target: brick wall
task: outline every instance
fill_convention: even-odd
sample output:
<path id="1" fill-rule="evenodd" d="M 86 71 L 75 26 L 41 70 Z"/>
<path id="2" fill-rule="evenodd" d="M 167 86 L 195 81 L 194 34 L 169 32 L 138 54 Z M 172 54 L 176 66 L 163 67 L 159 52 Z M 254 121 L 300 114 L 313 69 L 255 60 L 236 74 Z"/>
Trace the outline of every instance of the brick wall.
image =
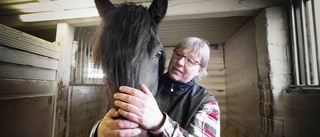
<path id="1" fill-rule="evenodd" d="M 282 91 L 287 88 L 290 83 L 290 61 L 288 43 L 289 36 L 288 33 L 288 25 L 286 17 L 285 10 L 281 7 L 272 7 L 261 11 L 255 19 L 256 29 L 256 35 L 261 37 L 256 37 L 256 41 L 257 53 L 257 62 L 258 62 L 257 66 L 259 86 L 260 97 L 260 101 L 261 127 L 261 136 L 271 136 L 275 137 L 277 136 L 282 137 L 284 133 L 283 126 L 283 104 Z"/>

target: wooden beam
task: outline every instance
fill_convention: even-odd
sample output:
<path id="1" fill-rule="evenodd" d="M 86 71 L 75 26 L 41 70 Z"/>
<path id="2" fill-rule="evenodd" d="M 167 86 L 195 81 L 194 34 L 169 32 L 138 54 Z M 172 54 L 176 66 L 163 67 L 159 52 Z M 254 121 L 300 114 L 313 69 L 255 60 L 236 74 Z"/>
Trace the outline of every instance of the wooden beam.
<path id="1" fill-rule="evenodd" d="M 192 19 L 205 18 L 227 17 L 238 16 L 253 16 L 261 9 L 267 7 L 274 6 L 282 4 L 285 0 L 245 0 L 247 1 L 239 0 L 209 0 L 211 1 L 205 0 L 171 0 L 169 2 L 167 14 L 164 20 Z M 0 17 L 0 23 L 8 26 L 17 27 L 34 27 L 44 25 L 55 25 L 59 22 L 67 23 L 76 27 L 81 26 L 96 26 L 100 18 L 98 17 L 87 18 L 79 19 L 71 19 L 67 20 L 51 21 L 31 23 L 25 23 L 20 21 L 18 15 L 8 16 Z M 145 6 L 149 6 L 151 2 L 143 2 L 137 0 L 136 3 Z M 121 0 L 114 0 L 113 3 L 116 4 L 124 2 Z"/>
<path id="2" fill-rule="evenodd" d="M 39 80 L 56 80 L 56 70 L 43 69 L 39 68 L 26 66 L 22 65 L 13 65 L 5 63 L 0 63 L 0 77 L 3 78 L 13 78 L 20 79 Z"/>
<path id="3" fill-rule="evenodd" d="M 18 79 L 14 79 L 0 78 L 0 87 L 5 90 L 0 90 L 0 100 L 4 98 L 5 97 L 13 96 L 17 98 L 17 97 L 22 96 L 28 96 L 32 95 L 36 96 L 43 95 L 53 95 L 53 93 L 54 89 L 57 84 L 55 81 L 46 81 L 32 80 Z"/>
<path id="4" fill-rule="evenodd" d="M 7 4 L 18 3 L 31 2 L 38 1 L 36 0 L 1 0 L 0 3 L 1 4 Z"/>
<path id="5" fill-rule="evenodd" d="M 58 46 L 54 44 L 28 34 L 14 29 L 8 27 L 0 24 L 0 45 L 2 45 L 13 48 L 33 53 L 40 55 L 49 57 L 57 59 L 59 59 L 59 46 Z"/>
<path id="6" fill-rule="evenodd" d="M 51 58 L 25 52 L 14 49 L 9 48 L 0 46 L 0 62 L 6 62 L 8 63 L 22 65 L 36 67 L 47 69 L 57 70 L 58 66 L 58 59 L 53 59 Z"/>

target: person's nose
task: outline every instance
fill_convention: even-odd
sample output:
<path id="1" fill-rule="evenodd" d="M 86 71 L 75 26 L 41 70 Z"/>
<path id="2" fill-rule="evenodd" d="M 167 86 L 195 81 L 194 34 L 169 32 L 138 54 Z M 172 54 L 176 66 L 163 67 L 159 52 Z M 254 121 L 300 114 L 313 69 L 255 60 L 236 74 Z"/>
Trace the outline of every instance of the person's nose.
<path id="1" fill-rule="evenodd" d="M 180 66 L 184 66 L 185 64 L 185 57 L 180 57 L 182 58 L 178 59 L 178 65 Z"/>

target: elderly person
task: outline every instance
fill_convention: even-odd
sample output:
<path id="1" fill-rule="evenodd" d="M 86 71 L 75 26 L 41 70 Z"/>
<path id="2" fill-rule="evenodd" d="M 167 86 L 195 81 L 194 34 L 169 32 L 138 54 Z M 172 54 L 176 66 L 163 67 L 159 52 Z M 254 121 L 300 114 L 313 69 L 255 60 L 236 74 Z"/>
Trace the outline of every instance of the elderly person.
<path id="1" fill-rule="evenodd" d="M 116 93 L 114 96 L 115 100 L 116 98 L 115 105 L 120 108 L 118 110 L 112 109 L 108 112 L 99 124 L 99 122 L 93 129 L 92 135 L 97 135 L 98 137 L 117 136 L 159 136 L 164 137 L 191 136 L 220 137 L 220 112 L 218 104 L 213 95 L 195 82 L 195 78 L 204 78 L 207 74 L 206 68 L 209 62 L 210 54 L 209 43 L 205 40 L 195 37 L 187 37 L 180 42 L 174 49 L 170 61 L 167 73 L 163 74 L 159 80 L 159 89 L 153 97 L 152 93 L 141 83 L 141 90 L 124 86 L 120 87 L 120 93 Z M 118 119 L 114 119 L 121 115 L 128 120 Z"/>

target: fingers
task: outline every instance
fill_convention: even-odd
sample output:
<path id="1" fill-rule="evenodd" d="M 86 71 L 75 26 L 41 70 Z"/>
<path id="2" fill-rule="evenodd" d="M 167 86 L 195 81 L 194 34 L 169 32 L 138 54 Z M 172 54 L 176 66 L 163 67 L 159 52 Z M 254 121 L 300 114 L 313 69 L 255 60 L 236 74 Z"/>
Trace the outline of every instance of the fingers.
<path id="1" fill-rule="evenodd" d="M 119 119 L 115 119 L 115 118 L 120 116 L 119 112 L 114 109 L 114 108 L 110 110 L 108 110 L 110 111 L 106 114 L 101 123 L 99 126 L 102 125 L 100 126 L 105 126 L 107 128 L 111 129 L 128 128 L 136 128 L 140 126 L 136 123 L 126 120 Z"/>
<path id="2" fill-rule="evenodd" d="M 120 113 L 114 109 L 112 109 L 108 111 L 108 112 L 104 117 L 98 127 L 98 137 L 108 137 L 112 136 L 116 137 L 127 136 L 136 136 L 140 134 L 141 133 L 141 129 L 139 128 L 139 124 L 133 122 L 128 120 L 116 119 L 114 119 L 120 115 Z"/>
<path id="3" fill-rule="evenodd" d="M 137 105 L 130 104 L 126 102 L 119 100 L 115 100 L 114 105 L 115 103 L 115 107 L 116 106 L 127 111 L 138 113 L 140 113 L 136 110 L 139 110 L 139 107 L 135 106 Z"/>
<path id="4" fill-rule="evenodd" d="M 118 110 L 121 115 L 126 118 L 134 122 L 141 124 L 143 119 L 142 118 L 141 116 L 136 114 L 137 113 L 133 113 L 122 109 L 120 109 Z"/>
<path id="5" fill-rule="evenodd" d="M 106 137 L 126 137 L 133 136 L 137 136 L 142 132 L 140 128 L 137 128 L 133 129 L 128 129 L 114 130 L 105 136 Z"/>
<path id="6" fill-rule="evenodd" d="M 149 96 L 153 96 L 150 90 L 143 84 L 141 84 L 140 87 L 143 92 L 147 95 Z"/>
<path id="7" fill-rule="evenodd" d="M 129 129 L 124 129 L 108 130 L 104 130 L 102 133 L 98 134 L 98 137 L 122 137 L 137 136 L 140 134 L 141 134 L 142 130 L 143 129 L 137 128 L 133 128 Z"/>
<path id="8" fill-rule="evenodd" d="M 114 98 L 117 100 L 121 100 L 130 104 L 132 104 L 136 105 L 141 106 L 141 103 L 144 104 L 145 100 L 149 99 L 150 97 L 153 98 L 153 96 L 149 89 L 143 84 L 140 85 L 141 89 L 141 90 L 136 89 L 131 87 L 123 86 L 122 86 L 118 89 L 123 93 L 116 93 L 114 94 Z M 124 94 L 125 93 L 127 94 Z"/>
<path id="9" fill-rule="evenodd" d="M 117 110 L 113 108 L 107 112 L 105 116 L 107 118 L 114 118 L 119 117 L 119 113 L 116 111 Z"/>
<path id="10" fill-rule="evenodd" d="M 140 85 L 141 89 L 141 90 L 125 86 L 120 87 L 119 90 L 122 92 L 116 93 L 114 94 L 115 102 L 114 101 L 115 106 L 119 107 L 118 112 L 121 115 L 131 121 L 138 123 L 142 128 L 146 129 L 150 129 L 154 127 L 160 123 L 163 117 L 163 116 L 157 105 L 156 101 L 153 96 L 149 89 L 143 84 Z"/>
<path id="11" fill-rule="evenodd" d="M 138 98 L 142 98 L 141 99 L 145 98 L 145 93 L 144 93 L 137 89 L 131 87 L 125 86 L 121 86 L 119 89 L 121 92 L 134 96 Z"/>
<path id="12" fill-rule="evenodd" d="M 122 86 L 118 89 L 122 92 L 116 93 L 114 95 L 114 99 L 119 101 L 116 101 L 115 100 L 115 105 L 126 110 L 129 110 L 132 106 L 140 106 L 143 102 L 144 99 L 145 101 L 146 95 L 144 93 L 137 89 L 125 86 Z M 119 102 L 120 101 L 130 104 L 133 104 L 131 105 L 126 105 L 122 103 L 120 107 L 119 104 Z"/>

